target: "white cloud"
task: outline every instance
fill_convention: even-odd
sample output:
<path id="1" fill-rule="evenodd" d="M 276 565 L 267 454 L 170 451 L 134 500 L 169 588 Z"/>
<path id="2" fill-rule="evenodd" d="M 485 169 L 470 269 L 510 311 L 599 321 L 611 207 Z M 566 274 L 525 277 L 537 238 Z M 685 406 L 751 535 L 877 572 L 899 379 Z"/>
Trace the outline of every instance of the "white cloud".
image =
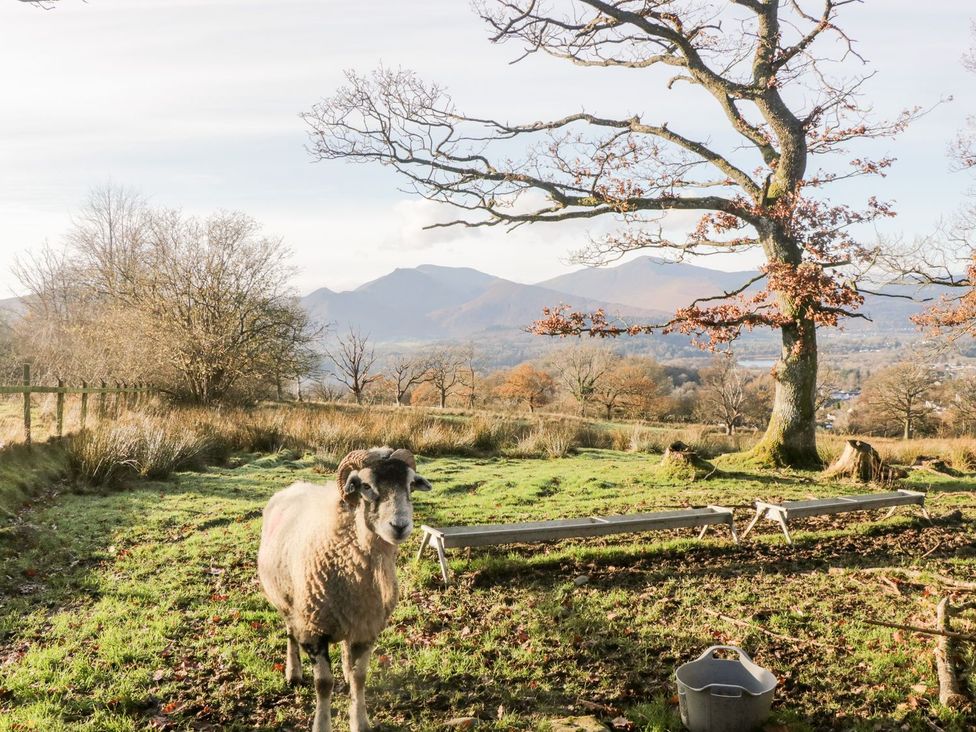
<path id="1" fill-rule="evenodd" d="M 536 56 L 512 68 L 517 48 L 491 46 L 481 23 L 466 3 L 450 0 L 377 0 L 367 7 L 355 0 L 106 0 L 86 3 L 65 0 L 48 13 L 12 1 L 0 2 L 0 92 L 0 290 L 12 285 L 6 270 L 15 252 L 58 238 L 88 188 L 110 180 L 138 188 L 156 202 L 202 213 L 219 207 L 246 210 L 289 241 L 301 266 L 298 287 L 349 287 L 397 267 L 429 262 L 471 266 L 522 281 L 536 281 L 570 269 L 566 255 L 586 242 L 587 231 L 606 231 L 607 221 L 524 227 L 509 235 L 500 229 L 422 229 L 452 212 L 398 193 L 396 178 L 386 169 L 335 163 L 311 165 L 304 150 L 305 130 L 298 114 L 336 87 L 345 68 L 370 69 L 379 63 L 416 69 L 423 77 L 448 85 L 461 108 L 510 120 L 536 120 L 586 109 L 607 114 L 637 113 L 725 144 L 732 140 L 713 130 L 711 101 L 693 101 L 685 87 L 669 93 L 643 73 L 580 69 Z M 883 9 L 871 4 L 850 7 L 851 32 L 879 73 L 865 88 L 878 111 L 890 112 L 915 103 L 927 104 L 952 91 L 957 101 L 934 111 L 899 141 L 878 146 L 902 159 L 887 180 L 852 184 L 845 193 L 857 201 L 870 195 L 898 199 L 901 216 L 892 224 L 909 235 L 926 230 L 941 213 L 952 212 L 969 179 L 948 174 L 944 154 L 947 138 L 976 107 L 976 88 L 958 61 L 968 42 L 969 3 L 945 3 L 938 16 L 919 14 L 915 0 L 889 0 Z M 666 217 L 666 233 L 680 236 L 698 217 L 683 212 Z M 744 260 L 710 258 L 707 263 L 740 270 Z"/>

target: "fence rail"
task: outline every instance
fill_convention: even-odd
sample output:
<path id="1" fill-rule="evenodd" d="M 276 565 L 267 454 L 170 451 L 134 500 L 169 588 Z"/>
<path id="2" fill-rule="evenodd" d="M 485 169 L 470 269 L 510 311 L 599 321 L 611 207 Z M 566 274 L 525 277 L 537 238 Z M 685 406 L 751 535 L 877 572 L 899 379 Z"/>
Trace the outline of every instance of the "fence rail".
<path id="1" fill-rule="evenodd" d="M 124 395 L 126 404 L 134 407 L 143 396 L 157 392 L 155 388 L 142 382 L 131 384 L 124 382 L 116 382 L 114 387 L 108 386 L 107 382 L 103 380 L 96 386 L 89 385 L 87 381 L 82 381 L 81 386 L 68 386 L 60 379 L 57 386 L 38 385 L 32 384 L 29 364 L 24 364 L 23 369 L 23 379 L 20 385 L 0 385 L 0 394 L 22 394 L 24 398 L 23 419 L 25 445 L 30 446 L 32 442 L 32 406 L 31 395 L 36 394 L 56 394 L 55 419 L 55 436 L 62 437 L 64 430 L 65 395 L 81 395 L 79 417 L 80 429 L 85 429 L 88 415 L 88 403 L 90 395 L 98 395 L 97 413 L 99 418 L 104 417 L 108 412 L 107 396 L 115 395 L 114 412 L 121 408 L 119 397 Z"/>

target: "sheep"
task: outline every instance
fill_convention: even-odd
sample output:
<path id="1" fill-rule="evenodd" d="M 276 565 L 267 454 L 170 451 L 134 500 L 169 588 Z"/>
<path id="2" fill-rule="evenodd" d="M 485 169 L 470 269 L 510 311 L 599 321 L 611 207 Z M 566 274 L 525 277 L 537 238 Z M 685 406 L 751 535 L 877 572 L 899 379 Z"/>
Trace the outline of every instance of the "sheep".
<path id="1" fill-rule="evenodd" d="M 388 622 L 399 596 L 394 564 L 398 545 L 407 539 L 413 528 L 412 490 L 431 490 L 430 482 L 416 473 L 416 462 L 409 450 L 384 447 L 351 452 L 340 464 L 337 481 L 323 486 L 300 481 L 273 495 L 264 510 L 258 562 L 259 582 L 268 601 L 282 613 L 287 632 L 286 679 L 291 685 L 302 681 L 300 647 L 313 659 L 316 700 L 313 732 L 330 732 L 333 680 L 329 651 L 330 644 L 342 642 L 342 668 L 350 690 L 350 729 L 354 732 L 370 730 L 365 701 L 366 672 L 375 641 Z"/>

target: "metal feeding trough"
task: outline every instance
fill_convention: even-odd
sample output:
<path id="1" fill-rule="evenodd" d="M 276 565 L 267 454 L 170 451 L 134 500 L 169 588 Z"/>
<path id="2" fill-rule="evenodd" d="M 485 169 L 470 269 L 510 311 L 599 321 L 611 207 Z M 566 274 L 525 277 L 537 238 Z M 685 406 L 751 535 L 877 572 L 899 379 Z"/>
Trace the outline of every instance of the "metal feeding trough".
<path id="1" fill-rule="evenodd" d="M 676 671 L 681 721 L 692 732 L 747 732 L 760 726 L 769 716 L 777 679 L 771 672 L 755 664 L 744 651 L 734 646 L 717 645 L 709 648 L 696 660 L 683 664 Z M 737 653 L 738 659 L 718 658 L 715 653 L 722 650 Z"/>

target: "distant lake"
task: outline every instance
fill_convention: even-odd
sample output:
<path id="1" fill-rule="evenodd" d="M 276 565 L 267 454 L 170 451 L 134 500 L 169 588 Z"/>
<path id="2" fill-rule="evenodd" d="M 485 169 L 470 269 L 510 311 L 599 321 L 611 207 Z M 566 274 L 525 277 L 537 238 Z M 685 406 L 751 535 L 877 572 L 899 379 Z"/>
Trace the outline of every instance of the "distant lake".
<path id="1" fill-rule="evenodd" d="M 762 358 L 757 359 L 743 359 L 738 362 L 740 367 L 750 369 L 761 369 L 759 368 L 767 369 L 771 368 L 776 364 L 777 360 L 773 358 L 766 359 Z"/>

